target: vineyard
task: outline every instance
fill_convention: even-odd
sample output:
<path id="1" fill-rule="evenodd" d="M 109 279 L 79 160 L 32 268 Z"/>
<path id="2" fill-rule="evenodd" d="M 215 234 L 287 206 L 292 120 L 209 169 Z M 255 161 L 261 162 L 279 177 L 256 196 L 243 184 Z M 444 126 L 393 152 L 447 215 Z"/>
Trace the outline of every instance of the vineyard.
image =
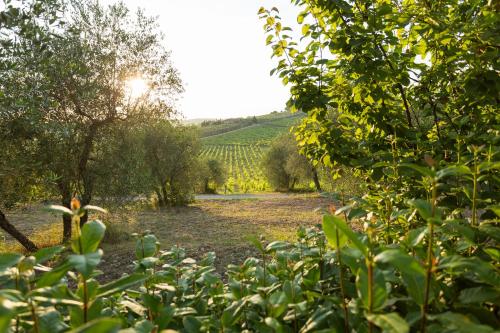
<path id="1" fill-rule="evenodd" d="M 222 121 L 222 124 L 216 124 L 202 130 L 202 134 L 211 132 L 213 130 L 221 131 L 221 134 L 207 136 L 202 138 L 203 146 L 204 147 L 201 153 L 202 158 L 216 159 L 222 162 L 226 169 L 228 177 L 224 188 L 218 189 L 225 192 L 254 192 L 265 191 L 270 189 L 269 185 L 261 169 L 261 162 L 263 153 L 272 140 L 281 134 L 289 132 L 291 127 L 295 125 L 303 117 L 301 114 L 280 113 L 260 116 L 255 118 L 257 122 L 251 123 L 247 122 L 247 126 L 233 130 L 225 131 L 224 125 L 229 129 L 234 125 L 234 120 Z M 241 118 L 242 122 L 246 119 Z"/>
<path id="2" fill-rule="evenodd" d="M 244 144 L 250 144 L 267 145 L 276 137 L 283 133 L 288 132 L 291 127 L 294 126 L 301 117 L 301 115 L 292 115 L 267 121 L 228 132 L 216 135 L 209 136 L 202 138 L 204 145 Z"/>
<path id="3" fill-rule="evenodd" d="M 225 191 L 232 192 L 252 192 L 268 190 L 269 186 L 261 170 L 260 164 L 265 146 L 254 144 L 220 144 L 214 145 L 210 144 L 204 146 L 200 157 L 205 157 L 219 160 L 225 165 L 228 176 L 226 183 Z"/>

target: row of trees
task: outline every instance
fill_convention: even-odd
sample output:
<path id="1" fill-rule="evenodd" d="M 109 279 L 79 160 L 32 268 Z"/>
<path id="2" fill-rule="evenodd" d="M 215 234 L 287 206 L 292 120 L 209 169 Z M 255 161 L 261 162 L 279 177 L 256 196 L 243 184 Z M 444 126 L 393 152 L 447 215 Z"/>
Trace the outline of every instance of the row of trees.
<path id="1" fill-rule="evenodd" d="M 3 151 L 0 160 L 0 209 L 33 199 L 58 198 L 62 205 L 69 208 L 72 197 L 79 196 L 83 205 L 87 205 L 96 197 L 103 199 L 128 198 L 155 192 L 160 206 L 187 203 L 200 178 L 210 178 L 208 171 L 202 175 L 197 171 L 201 162 L 197 158 L 200 147 L 197 133 L 193 128 L 180 126 L 171 121 L 177 96 L 183 91 L 181 79 L 172 64 L 155 20 L 144 15 L 143 11 L 132 13 L 121 3 L 105 7 L 95 0 L 38 0 L 29 2 L 15 3 L 8 2 L 0 14 L 0 142 Z M 4 214 L 0 212 L 0 226 L 23 243 L 26 248 L 32 250 L 37 247 L 10 224 Z M 63 221 L 64 242 L 72 235 L 72 220 L 66 216 Z M 135 91 L 130 82 L 143 82 L 143 91 Z M 88 216 L 82 216 L 81 225 L 86 222 Z"/>

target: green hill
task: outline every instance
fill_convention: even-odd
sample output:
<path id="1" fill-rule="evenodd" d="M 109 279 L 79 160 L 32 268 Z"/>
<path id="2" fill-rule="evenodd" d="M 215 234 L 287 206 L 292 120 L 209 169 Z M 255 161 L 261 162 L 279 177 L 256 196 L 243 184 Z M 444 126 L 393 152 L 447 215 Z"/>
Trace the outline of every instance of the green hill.
<path id="1" fill-rule="evenodd" d="M 272 114 L 259 117 L 255 117 L 253 122 L 244 122 L 249 118 L 244 118 L 244 120 L 239 123 L 231 123 L 225 128 L 231 128 L 237 126 L 241 126 L 240 128 L 232 129 L 228 131 L 224 131 L 224 127 L 221 127 L 221 124 L 217 125 L 222 132 L 218 134 L 206 136 L 202 137 L 202 142 L 206 145 L 231 144 L 251 144 L 266 145 L 276 137 L 283 133 L 285 133 L 302 118 L 302 114 L 279 113 L 278 115 Z"/>

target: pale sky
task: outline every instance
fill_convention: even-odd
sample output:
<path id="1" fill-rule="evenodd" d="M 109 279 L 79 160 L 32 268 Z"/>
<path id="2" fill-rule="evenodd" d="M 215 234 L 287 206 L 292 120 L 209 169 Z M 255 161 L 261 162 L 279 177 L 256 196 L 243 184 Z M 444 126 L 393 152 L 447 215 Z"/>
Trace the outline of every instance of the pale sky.
<path id="1" fill-rule="evenodd" d="M 284 23 L 295 24 L 298 9 L 292 6 L 289 0 L 123 0 L 132 11 L 139 7 L 144 8 L 148 15 L 158 16 L 158 21 L 165 36 L 165 45 L 172 53 L 173 64 L 179 71 L 185 90 L 178 103 L 178 109 L 186 119 L 201 118 L 224 118 L 257 115 L 283 110 L 289 94 L 288 88 L 283 85 L 279 77 L 268 74 L 276 63 L 276 58 L 271 59 L 271 47 L 265 45 L 265 33 L 262 22 L 258 17 L 257 12 L 261 5 L 269 9 L 275 6 L 279 8 Z M 111 3 L 115 0 L 104 0 L 103 3 Z"/>

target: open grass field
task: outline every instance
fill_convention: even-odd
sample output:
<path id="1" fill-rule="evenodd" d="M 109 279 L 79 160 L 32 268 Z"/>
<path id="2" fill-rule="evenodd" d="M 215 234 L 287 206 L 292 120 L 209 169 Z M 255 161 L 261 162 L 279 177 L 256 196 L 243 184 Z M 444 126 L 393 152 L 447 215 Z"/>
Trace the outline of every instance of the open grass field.
<path id="1" fill-rule="evenodd" d="M 321 222 L 321 212 L 316 208 L 326 208 L 329 204 L 328 200 L 315 195 L 291 195 L 285 198 L 281 197 L 267 199 L 233 200 L 203 200 L 187 207 L 159 211 L 146 208 L 139 209 L 135 207 L 112 212 L 102 218 L 108 226 L 108 234 L 103 247 L 105 256 L 99 268 L 104 272 L 103 280 L 119 277 L 122 273 L 131 271 L 135 241 L 128 235 L 150 229 L 160 240 L 162 249 L 167 249 L 175 245 L 185 248 L 189 256 L 197 258 L 210 251 L 216 251 L 217 259 L 216 266 L 221 273 L 229 263 L 239 263 L 247 257 L 255 254 L 255 250 L 249 241 L 249 237 L 263 235 L 266 240 L 293 240 L 300 226 L 313 226 Z M 59 219 L 51 213 L 41 212 L 41 206 L 35 206 L 26 209 L 9 212 L 8 217 L 18 228 L 34 239 L 38 246 L 55 245 L 60 241 L 62 234 L 62 225 Z M 8 237 L 1 241 L 3 251 L 21 251 L 20 247 Z"/>

